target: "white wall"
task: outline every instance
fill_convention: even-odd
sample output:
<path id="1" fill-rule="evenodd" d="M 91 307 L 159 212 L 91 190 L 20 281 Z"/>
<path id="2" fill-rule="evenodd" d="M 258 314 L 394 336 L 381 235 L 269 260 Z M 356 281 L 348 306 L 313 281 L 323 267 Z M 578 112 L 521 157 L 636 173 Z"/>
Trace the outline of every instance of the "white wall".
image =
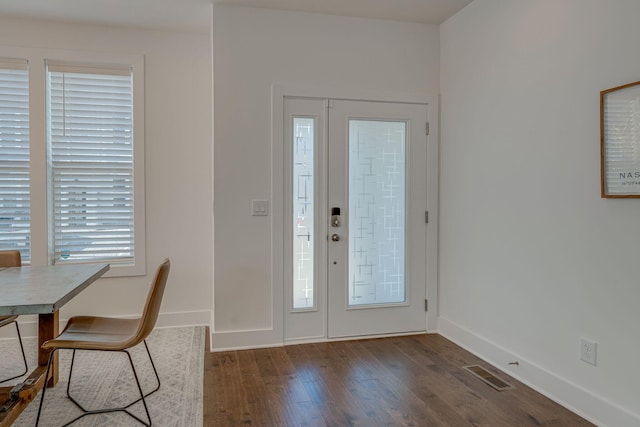
<path id="1" fill-rule="evenodd" d="M 441 26 L 441 138 L 440 331 L 604 426 L 640 426 L 640 370 L 637 366 L 640 343 L 638 338 L 640 289 L 640 200 L 610 200 L 600 199 L 599 91 L 640 79 L 640 58 L 638 54 L 640 3 L 635 0 L 540 0 L 534 1 L 476 0 Z M 579 341 L 581 336 L 598 342 L 596 368 L 579 361 Z M 519 360 L 519 368 L 508 367 L 508 361 Z"/>
<path id="2" fill-rule="evenodd" d="M 279 255 L 272 252 L 272 222 L 280 218 L 250 216 L 251 198 L 272 199 L 272 112 L 271 87 L 275 84 L 326 89 L 338 94 L 340 89 L 430 95 L 438 93 L 439 77 L 439 40 L 437 27 L 425 25 L 218 5 L 214 7 L 213 33 L 215 58 L 215 288 L 214 292 L 215 308 L 214 346 L 249 345 L 281 343 L 283 338 L 277 324 L 282 322 L 282 283 L 274 283 L 272 278 L 279 275 L 272 270 L 272 259 Z M 249 333 L 247 340 L 232 341 L 219 338 L 240 334 Z M 250 332 L 267 331 L 260 343 Z"/>
<path id="3" fill-rule="evenodd" d="M 172 268 L 161 311 L 159 325 L 202 324 L 211 322 L 213 269 L 212 228 L 212 92 L 211 37 L 209 33 L 164 31 L 68 24 L 0 17 L 0 40 L 3 45 L 39 48 L 83 50 L 124 54 L 143 54 L 145 59 L 145 111 L 147 276 L 101 279 L 64 307 L 61 313 L 62 319 L 77 313 L 126 316 L 140 313 L 149 284 L 158 265 L 166 256 L 172 260 Z"/>

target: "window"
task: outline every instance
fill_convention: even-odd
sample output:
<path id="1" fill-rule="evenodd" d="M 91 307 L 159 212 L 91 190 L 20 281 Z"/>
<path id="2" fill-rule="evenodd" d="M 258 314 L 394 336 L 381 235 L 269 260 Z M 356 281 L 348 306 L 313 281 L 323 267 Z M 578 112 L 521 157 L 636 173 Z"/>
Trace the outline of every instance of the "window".
<path id="1" fill-rule="evenodd" d="M 23 262 L 29 262 L 30 256 L 30 221 L 29 162 L 29 97 L 28 68 L 26 60 L 0 60 L 0 248 L 7 249 L 20 249 L 23 255 Z"/>
<path id="2" fill-rule="evenodd" d="M 293 170 L 293 186 L 292 191 L 293 213 L 293 310 L 316 309 L 314 285 L 314 248 L 315 244 L 314 201 L 314 179 L 315 119 L 308 117 L 293 117 L 293 148 L 292 152 Z"/>
<path id="3" fill-rule="evenodd" d="M 35 51 L 27 60 L 0 61 L 0 247 L 15 247 L 21 250 L 24 261 L 45 264 L 100 262 L 112 264 L 112 275 L 132 275 L 145 273 L 143 125 L 142 59 L 137 56 L 127 57 L 127 61 L 99 59 L 85 63 L 87 54 L 74 55 Z M 37 114 L 40 105 L 45 114 Z"/>
<path id="4" fill-rule="evenodd" d="M 47 68 L 47 98 L 51 199 L 51 236 L 54 262 L 106 260 L 131 261 L 134 255 L 133 153 L 132 81 L 130 68 L 110 69 L 94 69 L 53 64 L 49 62 Z"/>

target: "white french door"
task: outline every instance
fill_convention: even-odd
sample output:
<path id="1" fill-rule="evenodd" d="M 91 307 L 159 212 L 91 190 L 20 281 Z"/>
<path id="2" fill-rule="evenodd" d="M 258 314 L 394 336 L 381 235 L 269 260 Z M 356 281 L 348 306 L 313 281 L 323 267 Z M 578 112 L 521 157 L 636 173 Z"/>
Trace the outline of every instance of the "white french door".
<path id="1" fill-rule="evenodd" d="M 285 220 L 285 340 L 392 334 L 426 330 L 426 232 L 425 215 L 427 202 L 426 171 L 427 135 L 426 127 L 427 105 L 378 102 L 285 98 L 285 192 L 288 196 Z"/>

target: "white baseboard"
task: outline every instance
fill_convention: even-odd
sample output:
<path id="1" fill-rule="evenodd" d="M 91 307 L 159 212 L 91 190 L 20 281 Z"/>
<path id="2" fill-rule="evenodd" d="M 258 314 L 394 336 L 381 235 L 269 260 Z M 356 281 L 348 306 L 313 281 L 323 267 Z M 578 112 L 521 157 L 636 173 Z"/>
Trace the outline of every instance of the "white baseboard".
<path id="1" fill-rule="evenodd" d="M 211 337 L 211 351 L 218 352 L 223 351 L 249 349 L 266 348 L 283 346 L 284 344 L 281 337 L 278 339 L 273 329 L 255 329 L 257 330 L 233 331 L 224 331 L 212 332 Z"/>
<path id="2" fill-rule="evenodd" d="M 640 416 L 620 406 L 577 385 L 555 373 L 535 364 L 520 355 L 514 354 L 507 349 L 478 335 L 471 331 L 443 317 L 438 318 L 438 332 L 443 336 L 515 378 L 523 383 L 582 417 L 599 426 L 622 427 L 640 427 Z M 508 363 L 515 360 L 519 362 L 518 366 L 508 365 Z"/>
<path id="3" fill-rule="evenodd" d="M 155 327 L 161 328 L 187 326 L 211 325 L 211 311 L 193 311 L 189 312 L 171 312 L 160 313 Z M 20 315 L 18 320 L 21 336 L 25 338 L 37 336 L 37 316 L 33 315 Z M 16 328 L 10 325 L 0 328 L 0 340 L 5 339 L 16 339 Z M 61 328 L 66 324 L 67 318 L 61 318 L 60 321 Z M 130 316 L 115 316 L 122 318 L 134 318 L 140 315 L 132 315 Z"/>
<path id="4" fill-rule="evenodd" d="M 189 326 L 211 326 L 211 311 L 205 311 L 174 312 L 166 313 L 160 313 L 156 325 L 159 328 Z"/>

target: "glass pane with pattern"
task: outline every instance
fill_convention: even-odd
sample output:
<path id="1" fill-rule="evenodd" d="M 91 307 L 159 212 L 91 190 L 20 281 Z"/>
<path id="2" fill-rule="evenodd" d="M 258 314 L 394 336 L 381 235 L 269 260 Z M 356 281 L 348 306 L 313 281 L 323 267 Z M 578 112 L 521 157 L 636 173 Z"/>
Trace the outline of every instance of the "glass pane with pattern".
<path id="1" fill-rule="evenodd" d="M 406 122 L 351 119 L 349 123 L 349 208 L 350 216 L 349 239 L 349 267 L 348 304 L 351 306 L 386 303 L 398 303 L 406 301 L 405 274 L 405 224 Z"/>

